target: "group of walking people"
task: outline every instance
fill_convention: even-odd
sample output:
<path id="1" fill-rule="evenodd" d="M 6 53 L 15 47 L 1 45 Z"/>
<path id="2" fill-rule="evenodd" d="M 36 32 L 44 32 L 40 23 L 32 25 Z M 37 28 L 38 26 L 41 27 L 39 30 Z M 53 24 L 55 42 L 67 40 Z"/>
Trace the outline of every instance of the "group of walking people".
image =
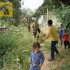
<path id="1" fill-rule="evenodd" d="M 60 56 L 60 54 L 56 46 L 57 45 L 60 38 L 60 42 L 61 42 L 61 47 L 63 42 L 62 42 L 62 39 L 64 42 L 65 49 L 68 47 L 68 51 L 70 47 L 70 43 L 69 43 L 69 35 L 68 35 L 66 30 L 64 30 L 64 28 L 63 28 L 63 24 L 61 24 L 61 28 L 59 30 L 53 25 L 53 21 L 52 20 L 48 20 L 48 31 L 45 37 L 41 39 L 41 41 L 39 42 L 38 41 L 33 43 L 33 49 L 30 56 L 30 59 L 29 60 L 30 60 L 30 70 L 41 70 L 41 68 L 43 64 L 45 59 L 43 54 L 42 51 L 40 49 L 41 48 L 40 43 L 44 42 L 47 39 L 51 36 L 52 40 L 51 40 L 51 45 L 50 46 L 51 46 L 51 53 L 50 53 L 50 58 L 49 61 L 52 61 L 55 60 L 55 53 L 56 53 L 56 55 Z M 38 33 L 40 33 L 40 28 L 39 28 L 39 25 L 36 20 L 36 23 L 33 23 L 33 26 L 32 26 L 34 28 L 35 24 L 37 24 L 37 26 L 35 27 L 34 31 L 33 32 L 34 37 L 36 37 L 37 34 L 37 31 L 38 31 Z M 36 27 L 38 28 L 36 29 Z M 38 26 L 38 27 L 37 27 Z"/>
<path id="2" fill-rule="evenodd" d="M 60 26 L 58 33 L 59 31 L 60 42 L 60 46 L 62 46 L 64 42 L 65 49 L 66 49 L 68 45 L 68 51 L 70 46 L 69 39 L 69 34 L 67 30 L 65 29 L 64 28 L 63 24 L 61 24 L 61 28 Z"/>
<path id="3" fill-rule="evenodd" d="M 38 22 L 38 18 L 35 20 L 33 20 L 27 17 L 24 18 L 25 22 L 25 23 L 28 29 L 28 31 L 31 31 L 35 39 L 36 37 L 37 40 L 38 42 L 39 36 L 39 35 L 41 32 Z"/>

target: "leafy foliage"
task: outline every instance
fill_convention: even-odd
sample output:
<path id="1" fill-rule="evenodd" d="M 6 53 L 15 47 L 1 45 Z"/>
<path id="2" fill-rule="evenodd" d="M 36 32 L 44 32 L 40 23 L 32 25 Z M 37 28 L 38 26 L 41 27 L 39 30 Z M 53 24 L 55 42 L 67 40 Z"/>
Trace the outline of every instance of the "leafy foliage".
<path id="1" fill-rule="evenodd" d="M 23 8 L 22 10 L 22 14 L 21 17 L 23 14 L 23 17 L 28 16 L 29 17 L 33 15 L 34 14 L 32 10 L 28 8 L 27 9 Z"/>
<path id="2" fill-rule="evenodd" d="M 59 8 L 55 10 L 56 15 L 60 22 L 62 22 L 66 28 L 69 28 L 68 24 L 69 26 L 70 23 L 70 6 L 65 6 L 63 3 L 61 8 L 60 6 Z"/>

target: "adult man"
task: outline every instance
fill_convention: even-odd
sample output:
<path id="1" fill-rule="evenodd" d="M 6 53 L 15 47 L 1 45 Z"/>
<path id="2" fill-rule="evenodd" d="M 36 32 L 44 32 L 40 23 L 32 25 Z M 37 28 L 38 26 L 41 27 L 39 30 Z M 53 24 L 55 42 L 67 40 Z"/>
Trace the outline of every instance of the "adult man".
<path id="1" fill-rule="evenodd" d="M 59 53 L 56 47 L 57 42 L 58 44 L 59 38 L 58 33 L 56 28 L 52 25 L 53 23 L 53 21 L 52 20 L 48 20 L 48 34 L 43 38 L 42 42 L 48 38 L 50 35 L 52 39 L 51 44 L 51 59 L 50 57 L 49 61 L 53 61 L 55 59 L 54 56 L 54 52 L 57 52 L 55 53 L 59 55 Z"/>
<path id="2" fill-rule="evenodd" d="M 28 16 L 26 24 L 28 28 L 28 31 L 30 31 L 31 27 L 30 28 L 31 22 L 31 20 Z"/>
<path id="3" fill-rule="evenodd" d="M 37 20 L 33 23 L 32 27 L 32 31 L 35 38 L 37 38 L 37 40 L 38 42 L 40 30 L 39 25 Z"/>

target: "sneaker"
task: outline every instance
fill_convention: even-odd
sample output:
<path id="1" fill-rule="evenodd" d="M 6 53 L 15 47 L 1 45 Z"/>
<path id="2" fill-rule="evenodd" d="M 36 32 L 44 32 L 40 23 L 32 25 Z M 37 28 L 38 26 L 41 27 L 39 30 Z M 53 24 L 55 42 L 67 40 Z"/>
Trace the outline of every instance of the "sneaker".
<path id="1" fill-rule="evenodd" d="M 47 61 L 52 61 L 56 59 L 53 58 L 51 58 Z"/>

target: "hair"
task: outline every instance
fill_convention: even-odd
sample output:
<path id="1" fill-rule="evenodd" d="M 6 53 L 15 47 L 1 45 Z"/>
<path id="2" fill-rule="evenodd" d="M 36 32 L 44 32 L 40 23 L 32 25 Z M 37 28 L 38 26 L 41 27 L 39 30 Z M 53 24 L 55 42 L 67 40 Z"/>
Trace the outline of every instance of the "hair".
<path id="1" fill-rule="evenodd" d="M 53 21 L 52 20 L 48 20 L 48 24 L 51 25 L 53 24 Z"/>
<path id="2" fill-rule="evenodd" d="M 34 42 L 33 45 L 33 49 L 38 48 L 40 48 L 40 43 L 38 42 Z"/>
<path id="3" fill-rule="evenodd" d="M 63 26 L 63 24 L 60 25 Z"/>
<path id="4" fill-rule="evenodd" d="M 61 27 L 63 27 L 63 24 L 61 24 Z"/>

